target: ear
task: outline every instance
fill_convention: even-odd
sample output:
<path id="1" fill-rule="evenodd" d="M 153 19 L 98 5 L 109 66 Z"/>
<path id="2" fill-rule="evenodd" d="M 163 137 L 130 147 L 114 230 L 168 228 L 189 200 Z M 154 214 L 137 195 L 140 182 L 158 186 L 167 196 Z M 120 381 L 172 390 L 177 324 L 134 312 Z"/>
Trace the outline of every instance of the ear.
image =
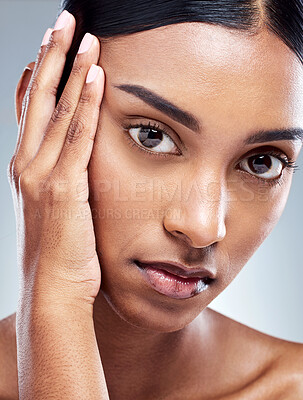
<path id="1" fill-rule="evenodd" d="M 35 64 L 35 62 L 30 62 L 24 70 L 21 76 L 16 89 L 15 94 L 15 108 L 16 116 L 18 124 L 19 126 L 22 110 L 22 104 L 25 93 L 31 78 L 32 74 Z"/>

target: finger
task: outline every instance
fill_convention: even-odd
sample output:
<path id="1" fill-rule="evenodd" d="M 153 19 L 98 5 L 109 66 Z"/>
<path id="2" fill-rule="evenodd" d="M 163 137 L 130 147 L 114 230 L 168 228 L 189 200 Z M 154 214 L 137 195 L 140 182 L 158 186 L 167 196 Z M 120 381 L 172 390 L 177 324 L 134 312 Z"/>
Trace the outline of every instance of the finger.
<path id="1" fill-rule="evenodd" d="M 22 130 L 24 118 L 28 102 L 26 100 L 26 93 L 31 81 L 36 74 L 39 66 L 43 58 L 48 41 L 52 31 L 52 29 L 48 28 L 45 33 L 38 53 L 35 61 L 28 64 L 25 68 L 18 83 L 15 93 L 15 106 L 17 123 L 19 127 L 18 136 L 13 157 L 14 158 L 18 151 L 21 140 L 23 130 Z"/>
<path id="2" fill-rule="evenodd" d="M 19 124 L 21 118 L 22 106 L 23 99 L 28 86 L 33 72 L 33 69 L 27 66 L 24 70 L 20 79 L 17 86 L 15 94 L 15 106 L 17 123 Z"/>
<path id="3" fill-rule="evenodd" d="M 19 127 L 23 125 L 24 115 L 26 111 L 28 103 L 26 96 L 26 92 L 31 85 L 32 81 L 36 75 L 39 67 L 44 56 L 46 50 L 46 46 L 49 40 L 52 30 L 51 28 L 48 28 L 45 33 L 38 53 L 35 61 L 28 64 L 24 71 L 28 68 L 32 71 L 30 78 L 24 93 L 24 95 L 22 92 L 20 97 L 19 94 L 19 84 L 16 90 L 16 109 L 17 119 Z M 18 146 L 20 142 L 22 134 L 22 130 L 19 131 Z M 21 80 L 24 77 L 22 76 Z M 19 82 L 20 83 L 21 79 Z"/>
<path id="4" fill-rule="evenodd" d="M 73 16 L 65 10 L 58 19 L 52 32 L 48 43 L 44 51 L 44 54 L 39 65 L 35 67 L 34 74 L 30 82 L 25 98 L 24 120 L 22 122 L 22 132 L 17 157 L 22 160 L 22 164 L 25 166 L 31 161 L 37 151 L 44 132 L 55 107 L 57 89 L 64 69 L 67 53 L 71 45 L 75 28 L 75 20 Z"/>
<path id="5" fill-rule="evenodd" d="M 69 127 L 59 159 L 55 169 L 59 174 L 59 176 L 70 177 L 72 180 L 80 174 L 86 171 L 91 154 L 97 127 L 102 99 L 104 91 L 105 74 L 102 68 L 93 64 L 88 73 L 79 102 L 77 109 Z"/>
<path id="6" fill-rule="evenodd" d="M 58 160 L 63 147 L 68 129 L 78 105 L 89 68 L 93 63 L 97 63 L 100 55 L 100 43 L 96 37 L 87 33 L 84 37 L 80 45 L 79 50 L 76 56 L 70 76 L 56 108 L 53 113 L 43 137 L 38 151 L 32 163 L 33 168 L 37 167 L 42 171 L 49 171 L 54 168 Z"/>

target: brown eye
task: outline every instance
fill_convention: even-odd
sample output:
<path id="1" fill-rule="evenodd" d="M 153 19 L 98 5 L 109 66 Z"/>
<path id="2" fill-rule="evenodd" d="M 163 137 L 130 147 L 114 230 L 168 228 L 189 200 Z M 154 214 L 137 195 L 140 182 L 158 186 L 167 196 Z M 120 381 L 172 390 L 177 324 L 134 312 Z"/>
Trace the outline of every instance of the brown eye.
<path id="1" fill-rule="evenodd" d="M 140 132 L 139 132 L 138 136 L 137 136 L 142 145 L 149 148 L 157 147 L 163 140 L 163 133 L 154 129 L 150 128 L 141 128 Z"/>
<path id="2" fill-rule="evenodd" d="M 274 179 L 278 178 L 281 174 L 283 169 L 283 165 L 282 161 L 275 157 L 271 155 L 265 154 L 260 154 L 258 155 L 254 155 L 247 158 L 241 161 L 239 165 L 242 169 L 251 174 L 255 176 L 261 177 L 265 179 Z"/>
<path id="3" fill-rule="evenodd" d="M 170 137 L 170 136 L 159 129 L 154 128 L 149 126 L 140 126 L 138 127 L 129 127 L 128 131 L 130 135 L 133 139 L 139 146 L 147 148 L 155 152 L 159 152 L 176 154 L 177 148 L 174 142 Z"/>

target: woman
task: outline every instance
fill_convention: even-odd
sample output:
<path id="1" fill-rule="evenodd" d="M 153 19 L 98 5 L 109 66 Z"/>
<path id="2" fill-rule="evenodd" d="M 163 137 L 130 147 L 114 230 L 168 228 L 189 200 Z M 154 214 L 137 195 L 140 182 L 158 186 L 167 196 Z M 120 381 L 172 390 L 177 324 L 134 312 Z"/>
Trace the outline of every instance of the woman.
<path id="1" fill-rule="evenodd" d="M 64 10 L 53 29 L 46 32 L 36 62 L 30 64 L 20 79 L 16 93 L 16 109 L 19 125 L 19 138 L 9 168 L 18 225 L 18 261 L 21 273 L 19 306 L 16 314 L 3 321 L 1 327 L 1 395 L 3 399 L 159 399 L 168 400 L 189 399 L 299 399 L 303 397 L 302 344 L 277 339 L 251 329 L 207 308 L 208 304 L 229 285 L 276 224 L 284 208 L 291 184 L 293 170 L 302 145 L 302 44 L 303 8 L 300 1 L 283 2 L 223 1 L 176 2 L 138 1 L 129 2 L 72 0 L 63 2 Z"/>

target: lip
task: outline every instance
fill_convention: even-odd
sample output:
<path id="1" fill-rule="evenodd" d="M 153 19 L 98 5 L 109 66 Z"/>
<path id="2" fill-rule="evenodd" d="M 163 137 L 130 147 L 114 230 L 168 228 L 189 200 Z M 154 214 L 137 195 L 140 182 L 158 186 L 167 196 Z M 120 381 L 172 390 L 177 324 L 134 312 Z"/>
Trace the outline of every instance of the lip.
<path id="1" fill-rule="evenodd" d="M 182 264 L 176 262 L 168 261 L 170 262 L 164 261 L 143 261 L 135 260 L 135 262 L 140 268 L 144 268 L 149 267 L 166 271 L 178 277 L 185 278 L 195 278 L 206 279 L 212 280 L 216 278 L 213 272 L 207 269 L 203 268 L 192 268 L 186 267 Z"/>
<path id="2" fill-rule="evenodd" d="M 187 299 L 207 290 L 214 277 L 210 270 L 202 269 L 190 269 L 185 267 L 181 264 L 173 262 L 168 263 L 166 262 L 151 262 L 134 260 L 135 263 L 140 270 L 144 279 L 150 286 L 152 288 L 159 293 L 168 297 L 176 299 Z"/>

